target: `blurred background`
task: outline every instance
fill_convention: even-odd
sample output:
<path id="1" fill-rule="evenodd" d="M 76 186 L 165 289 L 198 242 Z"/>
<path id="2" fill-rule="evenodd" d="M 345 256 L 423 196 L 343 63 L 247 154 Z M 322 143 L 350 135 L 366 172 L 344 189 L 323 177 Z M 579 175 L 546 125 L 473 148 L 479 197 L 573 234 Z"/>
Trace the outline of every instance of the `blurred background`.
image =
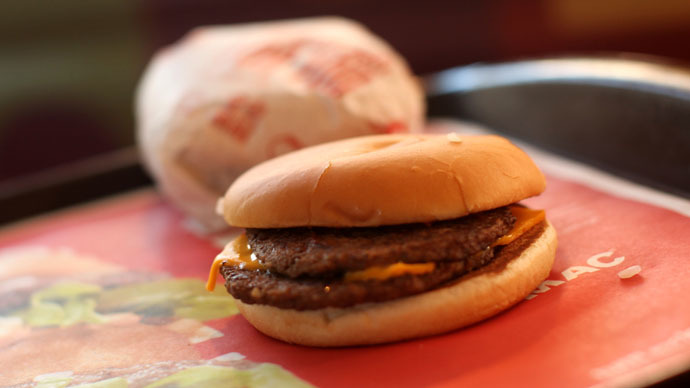
<path id="1" fill-rule="evenodd" d="M 690 63 L 690 0 L 531 0 L 408 1 L 334 0 L 192 1 L 170 0 L 125 1 L 119 0 L 46 2 L 23 0 L 4 0 L 0 5 L 0 199 L 19 195 L 79 174 L 86 176 L 98 169 L 122 169 L 136 162 L 133 98 L 139 77 L 155 51 L 176 41 L 189 30 L 200 25 L 237 23 L 325 15 L 340 15 L 360 21 L 396 48 L 408 61 L 416 74 L 423 75 L 478 61 L 499 61 L 576 53 L 628 52 L 656 55 Z M 58 201 L 60 196 L 76 196 L 67 190 L 41 197 L 34 197 L 32 201 Z M 148 178 L 141 172 L 124 171 L 132 182 L 143 182 Z M 116 183 L 111 181 L 97 183 L 104 192 L 115 189 Z M 5 201 L 4 213 L 12 212 Z"/>

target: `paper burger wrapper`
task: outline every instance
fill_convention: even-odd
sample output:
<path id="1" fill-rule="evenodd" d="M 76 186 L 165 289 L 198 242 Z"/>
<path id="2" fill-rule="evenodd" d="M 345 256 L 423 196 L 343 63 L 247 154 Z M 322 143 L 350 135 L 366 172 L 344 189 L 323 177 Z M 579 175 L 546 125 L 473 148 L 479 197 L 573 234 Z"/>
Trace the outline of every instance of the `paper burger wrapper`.
<path id="1" fill-rule="evenodd" d="M 225 227 L 225 222 L 215 212 L 215 203 L 237 176 L 250 167 L 262 161 L 301 147 L 349 137 L 378 133 L 421 131 L 425 110 L 423 92 L 404 60 L 390 46 L 357 23 L 341 18 L 310 19 L 231 26 L 202 27 L 191 32 L 178 43 L 158 53 L 147 69 L 139 86 L 137 101 L 138 137 L 145 164 L 163 192 L 172 202 L 210 231 Z"/>

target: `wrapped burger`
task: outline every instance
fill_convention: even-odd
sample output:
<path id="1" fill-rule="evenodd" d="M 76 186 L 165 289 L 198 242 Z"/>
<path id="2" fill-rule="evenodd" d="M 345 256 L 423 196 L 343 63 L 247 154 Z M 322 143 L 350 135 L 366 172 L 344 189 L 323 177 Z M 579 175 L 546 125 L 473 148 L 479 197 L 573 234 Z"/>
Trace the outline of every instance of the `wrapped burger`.
<path id="1" fill-rule="evenodd" d="M 215 204 L 235 178 L 250 167 L 262 161 L 301 147 L 343 138 L 370 134 L 420 131 L 424 115 L 423 93 L 404 60 L 390 46 L 357 23 L 341 18 L 317 18 L 233 26 L 203 27 L 191 32 L 178 43 L 158 53 L 147 69 L 139 86 L 137 101 L 138 137 L 145 164 L 165 195 L 208 232 L 225 227 L 224 221 L 215 213 Z"/>

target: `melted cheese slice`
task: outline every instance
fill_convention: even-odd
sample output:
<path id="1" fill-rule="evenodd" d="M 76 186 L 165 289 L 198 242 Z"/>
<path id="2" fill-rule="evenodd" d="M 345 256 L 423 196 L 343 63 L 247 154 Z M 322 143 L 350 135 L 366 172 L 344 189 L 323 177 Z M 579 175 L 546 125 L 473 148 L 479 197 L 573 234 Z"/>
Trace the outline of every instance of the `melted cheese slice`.
<path id="1" fill-rule="evenodd" d="M 506 234 L 493 243 L 490 247 L 509 244 L 519 237 L 534 226 L 541 222 L 545 219 L 545 210 L 535 210 L 519 206 L 512 206 L 509 208 L 511 212 L 516 218 L 516 221 L 512 229 Z"/>
<path id="2" fill-rule="evenodd" d="M 266 270 L 265 266 L 261 264 L 252 251 L 248 243 L 246 235 L 244 233 L 226 245 L 225 249 L 215 258 L 211 267 L 206 287 L 210 291 L 214 290 L 218 274 L 221 266 L 226 265 L 238 266 L 243 269 L 256 270 Z M 435 263 L 408 263 L 398 262 L 387 266 L 376 266 L 363 270 L 345 272 L 344 281 L 381 280 L 409 274 L 422 274 L 434 271 Z M 508 244 L 545 219 L 545 212 L 541 210 L 535 210 L 519 206 L 511 206 L 510 211 L 516 218 L 515 224 L 511 230 L 492 244 L 491 247 Z"/>
<path id="3" fill-rule="evenodd" d="M 430 262 L 428 263 L 408 263 L 399 262 L 385 266 L 374 266 L 363 270 L 346 272 L 344 275 L 344 281 L 379 280 L 384 280 L 390 278 L 410 274 L 422 274 L 430 272 L 435 268 L 435 264 Z"/>

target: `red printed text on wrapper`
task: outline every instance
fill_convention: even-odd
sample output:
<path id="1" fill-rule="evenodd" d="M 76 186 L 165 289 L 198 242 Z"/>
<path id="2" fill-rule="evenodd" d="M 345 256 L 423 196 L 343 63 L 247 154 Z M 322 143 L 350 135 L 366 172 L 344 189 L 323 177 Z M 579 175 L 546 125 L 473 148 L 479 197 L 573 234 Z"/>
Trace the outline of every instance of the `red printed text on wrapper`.
<path id="1" fill-rule="evenodd" d="M 266 153 L 267 157 L 272 158 L 279 155 L 295 150 L 299 149 L 304 147 L 304 144 L 294 136 L 289 134 L 284 134 L 272 137 L 268 142 L 266 148 Z"/>
<path id="2" fill-rule="evenodd" d="M 409 131 L 408 125 L 406 123 L 399 121 L 393 121 L 383 124 L 379 124 L 374 122 L 370 122 L 369 125 L 375 133 L 388 134 L 405 133 Z"/>
<path id="3" fill-rule="evenodd" d="M 389 66 L 384 59 L 365 50 L 331 42 L 324 42 L 306 39 L 270 44 L 249 53 L 238 62 L 242 66 L 250 66 L 255 69 L 263 69 L 269 70 L 276 66 L 287 63 L 293 68 L 299 80 L 303 82 L 316 92 L 335 98 L 339 98 L 368 83 L 389 71 Z"/>
<path id="4" fill-rule="evenodd" d="M 265 105 L 260 101 L 251 99 L 245 96 L 238 96 L 231 99 L 216 112 L 211 121 L 213 125 L 231 136 L 241 143 L 245 143 L 255 129 L 257 124 L 265 113 Z"/>

